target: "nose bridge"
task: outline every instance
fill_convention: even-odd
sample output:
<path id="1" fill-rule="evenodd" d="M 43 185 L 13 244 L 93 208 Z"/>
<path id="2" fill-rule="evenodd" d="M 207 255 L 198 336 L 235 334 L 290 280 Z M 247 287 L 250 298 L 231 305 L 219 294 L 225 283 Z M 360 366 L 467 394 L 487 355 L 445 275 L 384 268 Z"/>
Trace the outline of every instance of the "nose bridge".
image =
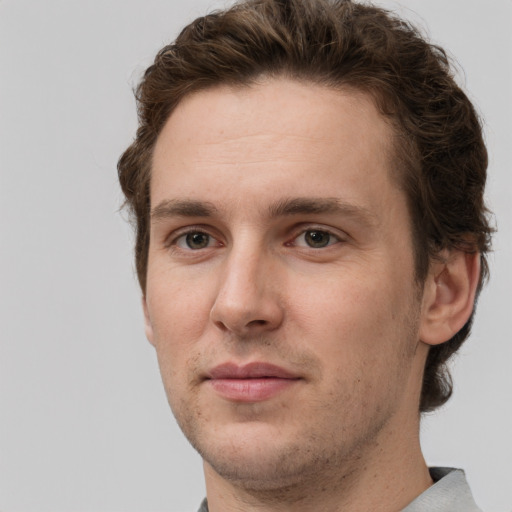
<path id="1" fill-rule="evenodd" d="M 212 320 L 222 328 L 242 334 L 250 331 L 275 328 L 281 323 L 282 315 L 273 268 L 272 255 L 264 243 L 256 238 L 247 235 L 234 242 L 224 263 L 219 281 L 218 292 L 211 313 Z"/>

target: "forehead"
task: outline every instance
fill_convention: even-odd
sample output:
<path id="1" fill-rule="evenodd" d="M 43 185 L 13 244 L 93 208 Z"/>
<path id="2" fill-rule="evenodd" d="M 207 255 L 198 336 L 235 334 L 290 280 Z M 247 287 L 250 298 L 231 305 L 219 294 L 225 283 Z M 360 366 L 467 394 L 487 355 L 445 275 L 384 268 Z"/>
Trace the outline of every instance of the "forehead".
<path id="1" fill-rule="evenodd" d="M 194 93 L 184 98 L 169 118 L 158 139 L 154 150 L 151 186 L 152 206 L 170 194 L 177 197 L 194 195 L 199 190 L 216 198 L 222 198 L 233 188 L 238 188 L 236 192 L 258 190 L 260 195 L 275 196 L 277 190 L 287 191 L 289 196 L 325 196 L 328 190 L 334 188 L 342 194 L 345 201 L 358 202 L 356 189 L 374 184 L 389 184 L 390 173 L 393 169 L 392 156 L 393 130 L 378 111 L 371 97 L 359 91 L 334 89 L 325 86 L 280 78 L 267 80 L 255 85 L 240 87 L 221 86 Z"/>
<path id="2" fill-rule="evenodd" d="M 192 137 L 200 139 L 205 143 L 212 143 L 221 138 L 234 140 L 248 134 L 271 135 L 280 132 L 289 136 L 305 136 L 318 139 L 325 136 L 329 131 L 346 139 L 349 131 L 363 131 L 382 146 L 388 146 L 392 133 L 390 125 L 378 111 L 370 94 L 350 88 L 333 88 L 310 82 L 279 78 L 263 80 L 253 85 L 234 86 L 220 85 L 189 94 L 181 100 L 167 121 L 157 141 L 155 150 L 158 153 L 162 147 L 162 140 L 168 142 L 172 139 L 178 144 Z"/>

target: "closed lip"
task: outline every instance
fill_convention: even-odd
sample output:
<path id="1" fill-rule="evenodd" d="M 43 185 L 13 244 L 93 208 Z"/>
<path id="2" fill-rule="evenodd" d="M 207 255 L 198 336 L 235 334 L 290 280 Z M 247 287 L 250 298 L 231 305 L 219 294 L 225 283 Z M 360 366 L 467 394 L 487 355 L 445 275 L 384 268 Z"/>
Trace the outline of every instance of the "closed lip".
<path id="1" fill-rule="evenodd" d="M 299 379 L 300 377 L 292 372 L 273 364 L 262 362 L 254 362 L 242 365 L 231 362 L 227 362 L 214 367 L 206 373 L 206 378 L 215 380 L 222 379 L 259 379 L 264 378 L 287 379 Z"/>
<path id="2" fill-rule="evenodd" d="M 295 385 L 302 378 L 296 374 L 277 365 L 264 362 L 253 362 L 241 365 L 233 362 L 226 362 L 211 369 L 205 377 L 205 383 L 222 399 L 238 403 L 254 403 L 269 400 Z"/>

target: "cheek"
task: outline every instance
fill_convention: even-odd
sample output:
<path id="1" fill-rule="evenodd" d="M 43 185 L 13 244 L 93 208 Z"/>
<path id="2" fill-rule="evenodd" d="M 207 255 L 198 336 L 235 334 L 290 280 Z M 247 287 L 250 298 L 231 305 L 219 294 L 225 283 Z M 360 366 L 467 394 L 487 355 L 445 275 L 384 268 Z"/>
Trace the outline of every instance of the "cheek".
<path id="1" fill-rule="evenodd" d="M 155 345 L 160 365 L 165 365 L 167 370 L 177 367 L 183 367 L 184 360 L 191 355 L 191 351 L 206 329 L 208 324 L 211 306 L 211 302 L 204 282 L 198 282 L 191 280 L 184 285 L 178 274 L 170 275 L 169 271 L 166 275 L 148 276 L 147 298 L 149 312 L 154 334 Z"/>
<path id="2" fill-rule="evenodd" d="M 320 282 L 326 283 L 320 291 L 317 286 L 315 293 L 303 293 L 309 288 L 302 282 L 302 292 L 290 290 L 290 294 L 296 297 L 294 311 L 295 323 L 299 332 L 306 333 L 311 347 L 329 366 L 338 365 L 345 367 L 348 363 L 357 371 L 368 370 L 369 366 L 377 368 L 382 367 L 382 358 L 394 358 L 401 351 L 410 334 L 410 317 L 409 313 L 413 299 L 410 289 L 404 281 L 402 286 L 398 286 L 398 281 L 391 279 L 383 280 L 379 275 L 393 275 L 368 271 L 355 275 L 346 273 L 342 276 L 333 276 Z M 305 339 L 304 335 L 298 339 Z"/>

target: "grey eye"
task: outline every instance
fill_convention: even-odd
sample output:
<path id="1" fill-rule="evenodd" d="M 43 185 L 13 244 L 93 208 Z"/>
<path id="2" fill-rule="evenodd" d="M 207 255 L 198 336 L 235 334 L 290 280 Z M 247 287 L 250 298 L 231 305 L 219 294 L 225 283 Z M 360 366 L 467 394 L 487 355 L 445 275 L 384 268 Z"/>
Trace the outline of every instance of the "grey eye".
<path id="1" fill-rule="evenodd" d="M 197 250 L 205 248 L 211 245 L 212 240 L 209 234 L 201 232 L 190 232 L 179 237 L 176 241 L 177 246 L 183 249 L 188 249 Z"/>
<path id="2" fill-rule="evenodd" d="M 186 237 L 186 242 L 188 246 L 192 249 L 201 249 L 207 247 L 209 244 L 210 238 L 208 234 L 197 232 L 195 233 L 189 233 Z"/>
<path id="3" fill-rule="evenodd" d="M 331 234 L 325 231 L 315 230 L 309 230 L 304 233 L 304 239 L 307 245 L 313 248 L 322 248 L 328 246 L 331 242 Z"/>

